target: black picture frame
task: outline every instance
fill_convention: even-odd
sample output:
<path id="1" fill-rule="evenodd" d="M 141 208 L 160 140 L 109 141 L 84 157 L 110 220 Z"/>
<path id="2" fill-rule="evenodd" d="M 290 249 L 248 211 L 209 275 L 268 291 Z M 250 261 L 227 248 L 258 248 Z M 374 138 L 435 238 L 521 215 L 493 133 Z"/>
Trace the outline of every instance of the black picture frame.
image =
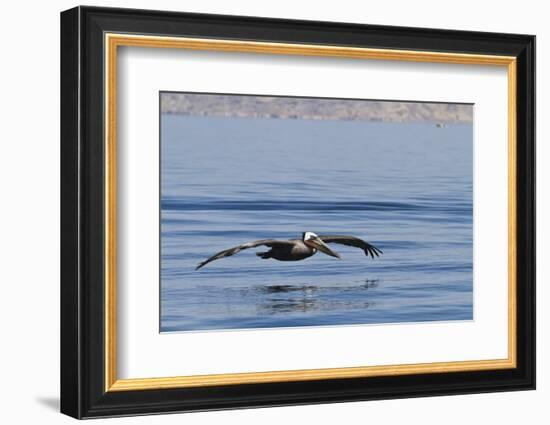
<path id="1" fill-rule="evenodd" d="M 61 412 L 76 418 L 82 418 L 320 403 L 535 389 L 535 36 L 527 35 L 459 31 L 246 17 L 90 7 L 78 7 L 61 12 Z M 321 45 L 513 56 L 517 59 L 517 226 L 517 367 L 512 369 L 301 381 L 130 391 L 105 391 L 104 254 L 104 203 L 105 173 L 103 136 L 104 132 L 104 36 L 106 32 L 146 34 Z"/>

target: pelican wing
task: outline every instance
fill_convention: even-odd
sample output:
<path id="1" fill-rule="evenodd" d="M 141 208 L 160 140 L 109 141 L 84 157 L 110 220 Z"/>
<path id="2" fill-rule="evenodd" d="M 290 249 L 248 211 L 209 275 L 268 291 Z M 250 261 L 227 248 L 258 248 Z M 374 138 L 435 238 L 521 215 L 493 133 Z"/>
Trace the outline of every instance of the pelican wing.
<path id="1" fill-rule="evenodd" d="M 328 243 L 336 243 L 354 247 L 360 248 L 364 250 L 366 256 L 377 257 L 383 252 L 374 246 L 363 240 L 353 236 L 341 235 L 325 235 L 323 236 L 318 236 L 323 242 Z"/>
<path id="2" fill-rule="evenodd" d="M 206 260 L 199 263 L 195 270 L 197 270 L 201 268 L 212 261 L 220 259 L 231 256 L 241 251 L 246 249 L 253 248 L 264 245 L 270 247 L 281 245 L 291 245 L 295 244 L 291 241 L 268 239 L 245 243 L 222 251 L 212 256 Z"/>

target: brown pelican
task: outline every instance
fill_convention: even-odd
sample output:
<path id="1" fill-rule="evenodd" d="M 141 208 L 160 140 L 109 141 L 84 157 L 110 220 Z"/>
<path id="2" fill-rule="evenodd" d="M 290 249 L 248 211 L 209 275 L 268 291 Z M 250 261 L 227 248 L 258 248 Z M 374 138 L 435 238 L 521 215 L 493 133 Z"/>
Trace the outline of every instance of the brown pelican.
<path id="1" fill-rule="evenodd" d="M 341 258 L 339 254 L 328 247 L 325 243 L 338 243 L 363 249 L 366 256 L 377 257 L 382 253 L 382 251 L 361 239 L 352 236 L 340 235 L 331 235 L 319 236 L 312 232 L 304 232 L 301 239 L 282 240 L 268 239 L 245 243 L 235 247 L 221 251 L 202 262 L 197 265 L 196 271 L 212 261 L 231 256 L 245 249 L 253 248 L 264 245 L 272 249 L 268 251 L 255 253 L 263 259 L 272 258 L 281 261 L 298 261 L 310 257 L 319 251 L 336 258 Z"/>

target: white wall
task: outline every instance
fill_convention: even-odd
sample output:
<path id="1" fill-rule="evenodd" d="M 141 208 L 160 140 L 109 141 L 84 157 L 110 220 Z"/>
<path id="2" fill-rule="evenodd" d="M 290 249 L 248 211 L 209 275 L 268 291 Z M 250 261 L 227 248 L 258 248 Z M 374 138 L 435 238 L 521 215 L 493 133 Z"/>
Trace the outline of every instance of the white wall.
<path id="1" fill-rule="evenodd" d="M 70 419 L 58 414 L 59 338 L 58 331 L 59 287 L 59 12 L 78 4 L 70 1 L 55 0 L 47 2 L 7 2 L 3 4 L 0 27 L 2 35 L 0 93 L 1 109 L 0 182 L 3 199 L 0 211 L 0 287 L 3 291 L 0 301 L 1 334 L 0 367 L 1 414 L 3 423 L 69 423 Z M 550 111 L 547 100 L 550 71 L 550 28 L 544 1 L 478 1 L 464 0 L 447 3 L 440 1 L 381 1 L 373 2 L 346 0 L 333 2 L 286 0 L 261 1 L 231 0 L 99 1 L 95 5 L 145 8 L 381 24 L 536 34 L 538 47 L 538 205 L 538 368 L 538 391 L 309 406 L 119 419 L 109 423 L 165 423 L 212 424 L 217 423 L 238 424 L 318 422 L 323 423 L 378 423 L 439 424 L 490 423 L 511 424 L 527 420 L 531 423 L 548 423 L 548 401 L 550 397 L 550 341 L 548 304 L 550 271 L 548 266 L 550 226 L 544 218 L 550 216 L 550 196 L 546 184 L 550 179 L 550 155 L 548 118 Z"/>

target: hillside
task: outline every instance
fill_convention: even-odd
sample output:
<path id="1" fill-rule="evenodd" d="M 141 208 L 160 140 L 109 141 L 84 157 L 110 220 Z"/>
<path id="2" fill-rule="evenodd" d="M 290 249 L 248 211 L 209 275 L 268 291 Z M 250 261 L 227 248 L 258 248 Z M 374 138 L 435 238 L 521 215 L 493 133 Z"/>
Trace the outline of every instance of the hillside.
<path id="1" fill-rule="evenodd" d="M 259 96 L 225 95 L 195 94 L 165 92 L 161 94 L 161 113 L 199 116 L 237 117 L 326 120 L 355 120 L 397 122 L 428 121 L 446 123 L 471 123 L 473 119 L 473 106 L 466 104 L 386 101 L 375 101 L 335 99 Z"/>

